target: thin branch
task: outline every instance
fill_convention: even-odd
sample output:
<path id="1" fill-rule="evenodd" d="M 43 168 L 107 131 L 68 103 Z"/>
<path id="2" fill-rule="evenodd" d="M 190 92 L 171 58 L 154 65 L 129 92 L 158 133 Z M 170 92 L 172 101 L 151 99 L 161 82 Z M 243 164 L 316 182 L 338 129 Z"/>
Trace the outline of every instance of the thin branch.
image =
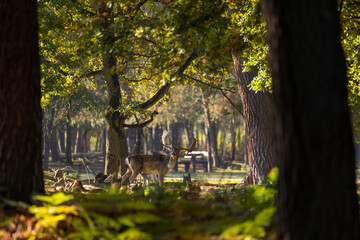
<path id="1" fill-rule="evenodd" d="M 148 0 L 142 0 L 144 1 L 140 1 L 136 6 L 136 11 L 134 15 L 129 19 L 133 20 L 134 19 L 141 8 L 141 6 L 145 4 Z"/>
<path id="2" fill-rule="evenodd" d="M 235 91 L 232 91 L 234 90 L 222 88 L 212 84 L 204 82 L 200 80 L 185 74 L 181 74 L 184 76 L 193 80 L 194 81 L 195 81 L 199 83 L 210 87 L 216 89 L 223 91 L 227 91 L 233 93 L 235 93 Z"/>
<path id="3" fill-rule="evenodd" d="M 92 17 L 96 16 L 96 14 L 87 10 L 83 7 L 81 3 L 80 3 L 76 0 L 71 0 L 71 2 L 75 3 L 79 8 L 82 13 Z"/>
<path id="4" fill-rule="evenodd" d="M 150 115 L 150 119 L 144 122 L 140 123 L 139 124 L 138 119 L 137 121 L 138 123 L 136 124 L 125 124 L 124 122 L 123 126 L 129 128 L 142 128 L 146 126 L 151 123 L 154 119 L 154 115 L 155 117 L 158 113 L 159 112 L 155 111 Z"/>
<path id="5" fill-rule="evenodd" d="M 154 41 L 144 37 L 139 38 L 142 39 L 151 43 L 155 45 L 156 47 L 157 45 L 158 44 Z"/>
<path id="6" fill-rule="evenodd" d="M 242 109 L 237 106 L 237 105 L 233 103 L 231 99 L 226 95 L 224 91 L 220 89 L 220 91 L 222 94 L 229 102 L 242 116 L 243 118 L 244 116 Z"/>

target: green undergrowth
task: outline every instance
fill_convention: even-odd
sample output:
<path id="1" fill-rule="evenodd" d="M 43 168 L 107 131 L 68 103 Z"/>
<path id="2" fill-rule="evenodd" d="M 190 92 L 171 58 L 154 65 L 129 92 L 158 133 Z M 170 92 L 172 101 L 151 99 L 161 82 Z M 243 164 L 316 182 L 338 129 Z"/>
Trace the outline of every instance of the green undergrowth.
<path id="1" fill-rule="evenodd" d="M 29 239 L 211 239 L 262 239 L 274 234 L 273 224 L 273 217 L 275 210 L 274 204 L 276 192 L 277 171 L 273 170 L 269 177 L 267 184 L 259 186 L 216 186 L 210 185 L 202 186 L 197 182 L 193 182 L 185 186 L 177 182 L 167 182 L 163 188 L 154 186 L 129 193 L 125 190 L 119 193 L 108 193 L 68 194 L 61 192 L 35 197 L 36 205 L 31 206 L 28 210 L 35 220 L 32 229 L 23 235 Z"/>

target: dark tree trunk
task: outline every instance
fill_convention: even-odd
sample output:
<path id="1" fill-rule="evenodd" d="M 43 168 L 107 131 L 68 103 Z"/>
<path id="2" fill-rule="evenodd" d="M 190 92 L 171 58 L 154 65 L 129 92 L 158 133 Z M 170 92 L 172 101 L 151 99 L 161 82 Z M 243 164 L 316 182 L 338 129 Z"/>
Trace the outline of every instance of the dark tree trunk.
<path id="1" fill-rule="evenodd" d="M 278 133 L 277 142 L 279 149 L 279 171 L 278 212 L 278 239 L 306 240 L 310 239 L 331 240 L 360 239 L 359 211 L 355 180 L 355 167 L 352 130 L 347 102 L 347 84 L 345 59 L 341 48 L 339 20 L 337 9 L 337 1 L 323 1 L 305 0 L 289 1 L 269 0 L 265 6 L 269 33 L 270 57 L 273 79 L 273 87 L 277 111 L 276 120 Z"/>
<path id="2" fill-rule="evenodd" d="M 175 145 L 177 146 L 179 143 L 181 146 L 181 131 L 183 126 L 182 126 L 183 124 L 179 122 L 174 122 L 176 123 L 172 123 L 170 124 L 171 136 L 172 140 L 173 140 Z"/>
<path id="3" fill-rule="evenodd" d="M 184 130 L 186 139 L 186 143 L 189 144 L 191 144 L 193 140 L 194 135 L 193 132 L 194 126 L 194 122 L 187 119 L 185 119 L 184 122 Z"/>
<path id="4" fill-rule="evenodd" d="M 97 131 L 97 133 L 95 147 L 94 151 L 97 152 L 101 151 L 99 150 L 100 148 L 101 136 L 101 132 L 99 131 Z"/>
<path id="5" fill-rule="evenodd" d="M 42 118 L 40 102 L 41 95 L 40 90 L 40 70 L 38 40 L 37 8 L 35 0 L 1 0 L 0 6 L 0 117 L 0 196 L 9 199 L 30 202 L 31 198 L 34 193 L 44 193 L 43 171 L 42 164 L 42 131 L 41 126 Z"/>
<path id="6" fill-rule="evenodd" d="M 136 134 L 137 134 L 135 127 L 134 129 L 127 129 L 126 132 L 127 139 L 128 149 L 129 154 L 135 154 L 136 150 L 136 142 L 137 138 Z"/>
<path id="7" fill-rule="evenodd" d="M 60 158 L 59 153 L 58 141 L 57 140 L 56 131 L 52 129 L 50 137 L 50 141 L 51 157 L 53 162 L 58 162 Z"/>
<path id="8" fill-rule="evenodd" d="M 47 131 L 48 132 L 47 128 L 45 128 L 44 132 L 46 132 L 45 136 L 44 137 L 44 141 L 43 139 L 44 143 L 43 145 L 44 147 L 44 156 L 43 165 L 44 163 L 43 169 L 46 171 L 50 170 L 49 169 L 49 165 L 50 149 L 50 143 L 48 135 Z"/>
<path id="9" fill-rule="evenodd" d="M 153 151 L 161 151 L 163 148 L 161 141 L 162 131 L 158 125 L 157 124 L 154 128 L 153 126 Z"/>
<path id="10" fill-rule="evenodd" d="M 255 74 L 255 71 L 249 72 L 243 72 L 243 68 L 241 64 L 242 60 L 237 52 L 233 50 L 232 54 L 236 76 L 242 101 L 245 126 L 245 135 L 247 159 L 249 163 L 249 171 L 243 182 L 249 184 L 260 184 L 264 182 L 270 170 L 275 166 L 276 150 L 274 141 L 273 118 L 273 100 L 270 93 L 260 92 L 256 93 L 248 87 L 252 80 Z"/>
<path id="11" fill-rule="evenodd" d="M 65 164 L 66 166 L 73 165 L 72 158 L 72 141 L 73 127 L 71 127 L 69 120 L 66 124 L 67 137 L 66 138 L 66 159 Z"/>

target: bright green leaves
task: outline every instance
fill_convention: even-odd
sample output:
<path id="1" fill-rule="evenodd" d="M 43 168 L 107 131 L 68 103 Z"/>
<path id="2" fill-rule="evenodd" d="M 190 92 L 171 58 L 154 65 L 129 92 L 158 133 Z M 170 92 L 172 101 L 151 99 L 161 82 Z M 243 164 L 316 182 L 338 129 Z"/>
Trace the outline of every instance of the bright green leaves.
<path id="1" fill-rule="evenodd" d="M 340 22 L 342 30 L 342 44 L 344 51 L 347 63 L 347 73 L 349 81 L 348 84 L 348 94 L 349 104 L 351 107 L 353 117 L 354 135 L 357 136 L 360 132 L 360 116 L 358 110 L 360 106 L 360 22 L 358 21 L 360 9 L 360 5 L 357 1 L 349 0 L 344 1 L 340 1 L 339 4 L 340 18 Z"/>

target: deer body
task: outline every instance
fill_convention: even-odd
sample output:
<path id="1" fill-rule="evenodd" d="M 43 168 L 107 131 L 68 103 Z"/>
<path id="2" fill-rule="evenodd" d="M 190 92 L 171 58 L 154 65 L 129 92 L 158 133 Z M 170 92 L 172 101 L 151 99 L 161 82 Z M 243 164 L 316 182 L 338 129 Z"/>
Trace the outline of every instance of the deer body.
<path id="1" fill-rule="evenodd" d="M 128 167 L 127 171 L 122 177 L 122 183 L 130 177 L 129 182 L 131 183 L 138 175 L 143 173 L 157 175 L 159 182 L 160 186 L 163 184 L 164 178 L 167 173 L 174 167 L 177 161 L 180 154 L 186 152 L 190 152 L 194 150 L 196 144 L 196 140 L 195 138 L 192 145 L 189 149 L 180 147 L 181 146 L 175 147 L 173 143 L 171 147 L 163 144 L 167 149 L 171 150 L 171 153 L 164 155 L 136 155 L 126 158 L 125 162 Z M 163 135 L 163 143 L 165 137 L 166 137 L 167 133 Z"/>

